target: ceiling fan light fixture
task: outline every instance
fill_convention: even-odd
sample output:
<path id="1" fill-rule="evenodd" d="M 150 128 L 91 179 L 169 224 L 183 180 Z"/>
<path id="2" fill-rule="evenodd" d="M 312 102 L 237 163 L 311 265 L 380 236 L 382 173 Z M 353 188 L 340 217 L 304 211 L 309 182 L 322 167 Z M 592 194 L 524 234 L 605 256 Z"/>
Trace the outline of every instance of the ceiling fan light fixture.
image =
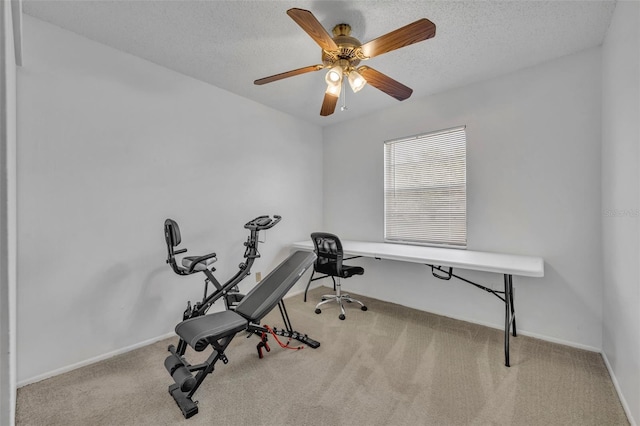
<path id="1" fill-rule="evenodd" d="M 349 73 L 348 77 L 348 81 L 350 86 L 354 93 L 356 93 L 362 89 L 366 84 L 367 82 L 362 75 L 355 70 L 353 70 Z"/>
<path id="2" fill-rule="evenodd" d="M 335 97 L 337 98 L 340 96 L 342 84 L 335 84 L 327 83 L 327 88 L 325 93 Z"/>
<path id="3" fill-rule="evenodd" d="M 342 81 L 343 71 L 342 67 L 338 65 L 337 65 L 333 67 L 326 73 L 325 80 L 326 81 L 328 85 L 340 85 Z"/>

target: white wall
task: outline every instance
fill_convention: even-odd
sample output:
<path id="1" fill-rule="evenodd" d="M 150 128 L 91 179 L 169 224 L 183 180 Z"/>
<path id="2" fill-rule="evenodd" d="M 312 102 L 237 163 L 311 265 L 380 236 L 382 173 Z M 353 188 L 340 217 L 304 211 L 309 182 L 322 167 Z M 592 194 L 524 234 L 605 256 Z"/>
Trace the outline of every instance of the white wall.
<path id="1" fill-rule="evenodd" d="M 14 33 L 20 34 L 20 20 L 12 10 L 20 8 L 20 2 L 3 2 L 0 6 L 0 32 L 2 36 L 0 44 L 0 424 L 7 425 L 13 424 L 15 417 L 16 387 L 16 256 L 17 252 L 16 235 L 16 105 L 16 65 L 20 50 L 20 42 L 14 43 Z"/>
<path id="2" fill-rule="evenodd" d="M 383 240 L 383 141 L 460 125 L 467 125 L 468 249 L 540 256 L 545 259 L 545 278 L 514 278 L 518 328 L 526 333 L 598 351 L 602 342 L 602 286 L 600 180 L 601 51 L 595 48 L 491 80 L 420 99 L 411 99 L 381 113 L 328 128 L 324 132 L 324 228 L 346 239 Z M 354 291 L 420 309 L 503 328 L 504 314 L 501 301 L 462 282 L 441 281 L 431 277 L 427 267 L 388 261 L 358 260 L 365 268 L 365 276 L 347 279 L 343 286 Z M 503 288 L 502 276 L 461 271 L 461 275 L 499 289 Z"/>
<path id="3" fill-rule="evenodd" d="M 288 254 L 290 242 L 306 238 L 309 230 L 321 226 L 321 200 L 317 193 L 321 189 L 322 129 L 227 92 L 83 38 L 28 16 L 24 20 L 24 66 L 18 73 L 20 142 L 18 150 L 19 274 L 18 303 L 18 382 L 25 383 L 171 332 L 180 319 L 187 300 L 202 297 L 201 276 L 179 277 L 167 267 L 163 230 L 164 219 L 171 216 L 181 224 L 183 239 L 191 254 L 218 253 L 218 278 L 228 278 L 242 261 L 247 234 L 243 223 L 261 214 L 281 214 L 284 220 L 269 232 L 253 271 L 267 272 Z M 246 278 L 245 289 L 255 283 L 254 278 Z"/>
<path id="4" fill-rule="evenodd" d="M 638 229 L 637 218 L 605 215 L 607 209 L 637 210 L 639 192 L 638 171 L 638 3 L 619 2 L 604 49 L 592 49 L 499 78 L 420 99 L 411 99 L 381 113 L 323 130 L 213 87 L 79 37 L 32 18 L 25 16 L 25 68 L 19 71 L 19 314 L 19 382 L 25 383 L 157 337 L 172 330 L 187 299 L 196 299 L 202 290 L 200 277 L 178 278 L 167 268 L 160 225 L 167 216 L 179 220 L 189 252 L 218 251 L 220 276 L 229 277 L 241 259 L 246 234 L 241 225 L 255 215 L 279 213 L 286 218 L 270 234 L 254 270 L 265 272 L 287 254 L 289 242 L 308 238 L 308 231 L 323 228 L 347 239 L 382 240 L 382 141 L 466 123 L 468 139 L 468 199 L 469 249 L 544 256 L 547 275 L 541 279 L 515 278 L 518 327 L 525 333 L 596 350 L 603 348 L 628 410 L 637 420 L 639 403 Z M 421 309 L 500 327 L 504 318 L 499 301 L 462 283 L 437 281 L 421 266 L 361 259 L 367 273 L 343 283 L 355 291 Z M 460 271 L 461 275 L 501 289 L 501 276 Z M 628 67 L 630 52 L 635 52 L 635 69 Z M 323 201 L 315 195 L 325 185 Z M 317 171 L 324 154 L 323 171 Z"/>
<path id="5" fill-rule="evenodd" d="M 603 317 L 604 321 L 603 350 L 628 412 L 636 422 L 640 421 L 640 309 L 640 228 L 639 224 L 640 200 L 640 124 L 640 3 L 618 1 L 603 48 L 603 101 L 602 184 L 604 279 Z"/>

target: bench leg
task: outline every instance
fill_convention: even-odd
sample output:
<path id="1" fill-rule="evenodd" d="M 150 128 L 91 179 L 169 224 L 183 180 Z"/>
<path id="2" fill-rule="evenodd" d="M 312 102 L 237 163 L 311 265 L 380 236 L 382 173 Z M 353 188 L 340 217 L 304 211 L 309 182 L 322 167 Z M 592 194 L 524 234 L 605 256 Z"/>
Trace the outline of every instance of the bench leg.
<path id="1" fill-rule="evenodd" d="M 183 414 L 183 416 L 187 419 L 193 416 L 198 413 L 198 407 L 196 402 L 192 401 L 190 397 L 186 394 L 180 390 L 180 386 L 178 384 L 174 384 L 169 386 L 168 390 L 174 399 L 176 403 L 181 410 Z"/>
<path id="2" fill-rule="evenodd" d="M 184 417 L 188 419 L 198 413 L 197 401 L 193 401 L 193 395 L 207 376 L 214 371 L 215 364 L 218 360 L 222 360 L 225 365 L 229 362 L 224 352 L 235 335 L 233 334 L 223 338 L 218 341 L 212 339 L 208 341 L 212 349 L 212 353 L 204 363 L 196 365 L 190 365 L 182 356 L 177 354 L 176 349 L 170 344 L 169 351 L 183 362 L 183 366 L 191 372 L 197 371 L 195 378 L 195 383 L 186 387 L 184 391 L 181 388 L 181 383 L 176 383 L 169 386 L 168 390 L 171 395 L 182 412 Z"/>

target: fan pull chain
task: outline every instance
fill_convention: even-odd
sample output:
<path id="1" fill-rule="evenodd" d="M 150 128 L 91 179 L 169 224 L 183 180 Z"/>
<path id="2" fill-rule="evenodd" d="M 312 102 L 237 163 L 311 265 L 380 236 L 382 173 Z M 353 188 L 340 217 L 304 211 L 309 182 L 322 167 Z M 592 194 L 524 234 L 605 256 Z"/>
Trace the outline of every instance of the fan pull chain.
<path id="1" fill-rule="evenodd" d="M 346 92 L 347 94 L 346 82 L 344 78 L 343 78 L 342 82 L 343 86 L 342 91 L 342 95 L 343 103 L 341 107 L 341 111 L 345 111 L 348 109 L 346 105 Z"/>

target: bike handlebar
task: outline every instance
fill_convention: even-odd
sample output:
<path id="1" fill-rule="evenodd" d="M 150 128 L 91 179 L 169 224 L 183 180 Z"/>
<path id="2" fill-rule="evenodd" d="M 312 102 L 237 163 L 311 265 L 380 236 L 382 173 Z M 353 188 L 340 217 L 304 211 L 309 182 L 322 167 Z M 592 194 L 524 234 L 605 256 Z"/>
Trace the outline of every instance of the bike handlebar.
<path id="1" fill-rule="evenodd" d="M 244 226 L 245 229 L 253 230 L 257 230 L 257 231 L 270 229 L 274 226 L 281 220 L 281 216 L 277 215 L 273 215 L 273 219 L 267 215 L 256 217 L 256 218 L 246 223 Z"/>

